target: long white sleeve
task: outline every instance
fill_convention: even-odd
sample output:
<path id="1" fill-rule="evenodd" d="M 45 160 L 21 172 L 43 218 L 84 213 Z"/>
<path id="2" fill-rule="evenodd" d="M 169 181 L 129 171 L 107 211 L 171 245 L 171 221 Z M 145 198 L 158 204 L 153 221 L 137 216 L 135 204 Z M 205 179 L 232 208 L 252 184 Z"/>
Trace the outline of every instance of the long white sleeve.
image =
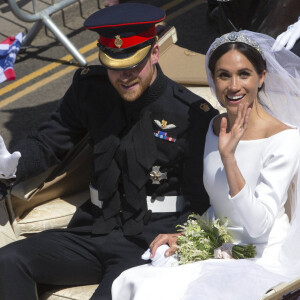
<path id="1" fill-rule="evenodd" d="M 235 206 L 240 216 L 244 223 L 244 226 L 252 237 L 258 237 L 264 234 L 271 229 L 278 215 L 283 208 L 287 198 L 287 192 L 291 182 L 298 168 L 300 155 L 300 138 L 295 130 L 289 130 L 272 139 L 266 146 L 265 155 L 257 184 L 254 190 L 247 183 L 240 193 L 230 199 Z M 247 163 L 249 168 L 251 163 Z"/>

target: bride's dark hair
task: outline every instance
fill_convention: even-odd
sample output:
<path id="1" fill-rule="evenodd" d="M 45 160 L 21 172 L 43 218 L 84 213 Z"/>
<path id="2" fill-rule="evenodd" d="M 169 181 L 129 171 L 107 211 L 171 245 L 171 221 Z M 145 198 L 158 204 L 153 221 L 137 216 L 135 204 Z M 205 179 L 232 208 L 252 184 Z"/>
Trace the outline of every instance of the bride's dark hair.
<path id="1" fill-rule="evenodd" d="M 216 63 L 220 57 L 229 51 L 233 49 L 237 50 L 247 57 L 247 59 L 251 62 L 255 69 L 258 75 L 261 75 L 266 68 L 266 63 L 265 61 L 259 52 L 254 48 L 249 45 L 248 45 L 244 43 L 239 42 L 235 43 L 226 43 L 219 46 L 212 54 L 209 60 L 208 67 L 212 74 L 214 74 L 215 68 Z"/>

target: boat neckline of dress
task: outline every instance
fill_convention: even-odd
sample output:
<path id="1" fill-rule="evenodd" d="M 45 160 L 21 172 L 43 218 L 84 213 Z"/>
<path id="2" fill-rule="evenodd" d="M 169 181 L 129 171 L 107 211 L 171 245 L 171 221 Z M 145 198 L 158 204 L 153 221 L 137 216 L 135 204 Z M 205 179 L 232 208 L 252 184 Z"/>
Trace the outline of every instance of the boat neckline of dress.
<path id="1" fill-rule="evenodd" d="M 256 139 L 246 140 L 242 140 L 242 139 L 238 142 L 250 142 L 261 141 L 265 141 L 272 138 L 276 137 L 281 134 L 291 130 L 295 130 L 299 131 L 299 127 L 298 127 L 294 125 L 289 124 L 285 122 L 281 122 L 287 125 L 291 127 L 291 128 L 286 129 L 276 133 L 270 136 L 265 138 Z M 218 135 L 215 134 L 213 130 L 213 125 L 212 127 L 213 120 L 218 116 L 216 116 L 212 118 L 209 125 L 209 129 L 213 135 L 214 136 L 217 138 L 218 138 Z"/>

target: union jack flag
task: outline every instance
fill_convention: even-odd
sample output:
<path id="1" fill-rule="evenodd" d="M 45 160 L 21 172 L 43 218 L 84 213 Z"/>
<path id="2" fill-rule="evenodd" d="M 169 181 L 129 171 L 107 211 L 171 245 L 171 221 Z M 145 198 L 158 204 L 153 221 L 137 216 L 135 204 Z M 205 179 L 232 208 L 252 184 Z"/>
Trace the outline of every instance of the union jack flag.
<path id="1" fill-rule="evenodd" d="M 13 68 L 16 58 L 18 52 L 19 52 L 23 38 L 23 33 L 18 33 L 17 35 L 13 37 L 13 36 L 6 38 L 4 41 L 0 42 L 0 83 L 5 81 L 8 80 L 13 80 L 16 78 L 14 68 Z"/>

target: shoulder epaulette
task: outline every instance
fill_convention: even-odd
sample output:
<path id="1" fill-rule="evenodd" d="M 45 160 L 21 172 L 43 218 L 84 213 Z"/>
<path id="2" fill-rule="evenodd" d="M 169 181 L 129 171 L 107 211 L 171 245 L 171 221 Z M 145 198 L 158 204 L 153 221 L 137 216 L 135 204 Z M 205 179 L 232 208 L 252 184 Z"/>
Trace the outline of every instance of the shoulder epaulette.
<path id="1" fill-rule="evenodd" d="M 217 112 L 217 111 L 208 101 L 201 97 L 201 96 L 197 95 L 186 88 L 182 86 L 176 84 L 173 88 L 174 96 L 187 105 L 197 110 L 201 113 L 213 112 L 211 113 Z"/>
<path id="2" fill-rule="evenodd" d="M 83 67 L 78 70 L 78 75 L 80 78 L 84 78 L 94 76 L 105 76 L 107 75 L 106 70 L 105 68 L 99 65 L 90 65 L 92 66 L 87 66 Z"/>

